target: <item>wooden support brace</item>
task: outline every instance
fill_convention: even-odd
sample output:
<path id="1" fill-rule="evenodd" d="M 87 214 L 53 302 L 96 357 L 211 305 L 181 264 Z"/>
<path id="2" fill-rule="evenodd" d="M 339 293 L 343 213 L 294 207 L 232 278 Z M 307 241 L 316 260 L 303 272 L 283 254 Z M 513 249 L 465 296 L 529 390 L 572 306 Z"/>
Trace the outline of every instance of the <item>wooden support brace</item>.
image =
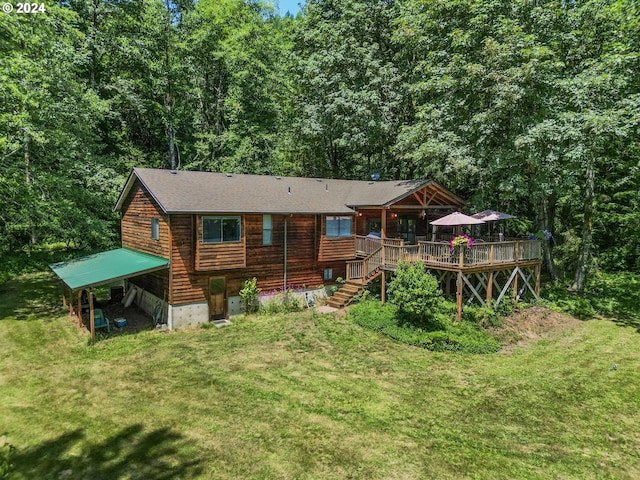
<path id="1" fill-rule="evenodd" d="M 532 274 L 529 274 L 529 275 L 525 277 L 524 273 L 519 269 L 519 273 L 522 278 L 524 282 L 523 289 L 528 288 L 537 300 L 541 299 L 537 293 L 535 288 L 531 286 L 530 281 L 532 277 Z M 518 296 L 518 300 L 520 299 L 521 293 L 519 293 Z"/>
<path id="2" fill-rule="evenodd" d="M 508 289 L 511 285 L 513 280 L 516 276 L 518 272 L 519 268 L 516 266 L 512 272 L 504 286 L 504 287 L 498 297 L 494 306 L 494 308 L 498 308 L 497 307 L 501 301 L 503 296 L 505 295 Z"/>
<path id="3" fill-rule="evenodd" d="M 469 281 L 466 275 L 462 274 L 461 275 L 463 280 L 471 291 L 472 295 L 476 297 L 480 302 L 482 306 L 486 307 L 486 304 L 484 300 L 480 295 L 478 292 Z"/>

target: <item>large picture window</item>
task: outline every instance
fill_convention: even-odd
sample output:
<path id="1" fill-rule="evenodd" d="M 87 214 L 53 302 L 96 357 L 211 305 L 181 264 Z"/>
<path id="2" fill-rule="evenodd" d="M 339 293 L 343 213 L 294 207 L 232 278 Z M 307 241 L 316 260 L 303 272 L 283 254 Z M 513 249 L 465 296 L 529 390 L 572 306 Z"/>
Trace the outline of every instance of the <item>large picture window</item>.
<path id="1" fill-rule="evenodd" d="M 202 217 L 202 239 L 203 243 L 208 244 L 216 243 L 237 242 L 241 240 L 241 217 L 224 217 L 219 216 L 215 217 Z"/>
<path id="2" fill-rule="evenodd" d="M 332 238 L 347 237 L 351 237 L 351 227 L 352 217 L 348 216 L 326 216 L 326 236 Z"/>

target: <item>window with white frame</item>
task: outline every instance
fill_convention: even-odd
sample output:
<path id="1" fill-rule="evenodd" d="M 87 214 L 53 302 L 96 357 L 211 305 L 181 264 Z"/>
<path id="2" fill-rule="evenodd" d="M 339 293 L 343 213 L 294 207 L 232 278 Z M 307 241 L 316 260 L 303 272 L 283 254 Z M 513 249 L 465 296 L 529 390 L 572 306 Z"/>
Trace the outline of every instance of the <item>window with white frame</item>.
<path id="1" fill-rule="evenodd" d="M 263 217 L 263 245 L 272 245 L 272 215 L 266 213 Z"/>
<path id="2" fill-rule="evenodd" d="M 352 216 L 326 216 L 326 236 L 332 238 L 342 238 L 351 236 L 351 230 Z"/>
<path id="3" fill-rule="evenodd" d="M 202 217 L 202 239 L 203 243 L 207 244 L 239 242 L 241 238 L 241 217 L 237 216 L 209 216 L 207 217 Z"/>
<path id="4" fill-rule="evenodd" d="M 151 238 L 154 240 L 159 240 L 160 233 L 159 228 L 159 219 L 157 218 L 152 218 L 151 221 Z"/>

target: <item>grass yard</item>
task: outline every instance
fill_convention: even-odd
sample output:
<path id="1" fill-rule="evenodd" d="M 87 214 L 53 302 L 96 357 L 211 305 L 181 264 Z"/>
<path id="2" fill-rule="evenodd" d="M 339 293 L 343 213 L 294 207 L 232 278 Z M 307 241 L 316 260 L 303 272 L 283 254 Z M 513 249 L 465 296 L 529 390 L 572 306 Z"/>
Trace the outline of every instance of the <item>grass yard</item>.
<path id="1" fill-rule="evenodd" d="M 400 344 L 335 316 L 306 313 L 289 316 L 257 316 L 236 318 L 227 328 L 195 328 L 172 332 L 145 331 L 132 335 L 115 335 L 87 347 L 87 334 L 73 326 L 59 303 L 59 290 L 49 273 L 25 275 L 0 286 L 0 430 L 14 448 L 10 478 L 15 479 L 418 479 L 635 479 L 640 478 L 640 334 L 635 326 L 608 320 L 573 321 L 570 328 L 557 329 L 494 355 L 462 355 L 432 352 Z"/>

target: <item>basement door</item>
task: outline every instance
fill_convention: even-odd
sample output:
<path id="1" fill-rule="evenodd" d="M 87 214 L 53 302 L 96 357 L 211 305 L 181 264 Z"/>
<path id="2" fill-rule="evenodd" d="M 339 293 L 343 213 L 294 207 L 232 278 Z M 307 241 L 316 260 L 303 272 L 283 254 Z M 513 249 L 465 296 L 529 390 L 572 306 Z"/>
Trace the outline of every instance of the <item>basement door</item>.
<path id="1" fill-rule="evenodd" d="M 225 277 L 216 277 L 214 278 L 210 278 L 209 283 L 209 314 L 210 320 L 225 318 L 226 314 L 226 284 Z"/>

